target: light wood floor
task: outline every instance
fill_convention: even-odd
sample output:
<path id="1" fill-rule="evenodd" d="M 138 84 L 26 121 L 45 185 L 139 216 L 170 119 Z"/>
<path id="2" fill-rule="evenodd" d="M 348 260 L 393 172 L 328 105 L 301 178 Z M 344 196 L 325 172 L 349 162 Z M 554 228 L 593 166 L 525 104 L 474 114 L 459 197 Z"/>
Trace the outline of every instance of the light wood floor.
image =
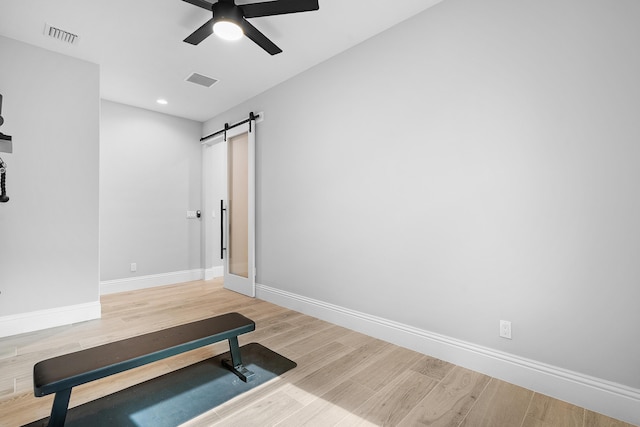
<path id="1" fill-rule="evenodd" d="M 0 339 L 0 427 L 18 426 L 48 416 L 52 401 L 52 397 L 34 398 L 32 386 L 32 370 L 35 363 L 46 358 L 231 311 L 238 311 L 256 322 L 256 331 L 240 337 L 240 344 L 257 342 L 297 362 L 298 367 L 280 377 L 236 398 L 189 422 L 185 426 L 335 426 L 377 425 L 402 426 L 444 426 L 531 427 L 535 426 L 572 427 L 609 427 L 630 425 L 504 382 L 260 300 L 248 298 L 223 289 L 221 281 L 201 281 L 105 296 L 101 298 L 103 317 L 98 320 Z M 226 342 L 214 345 L 72 389 L 71 407 L 229 350 Z"/>

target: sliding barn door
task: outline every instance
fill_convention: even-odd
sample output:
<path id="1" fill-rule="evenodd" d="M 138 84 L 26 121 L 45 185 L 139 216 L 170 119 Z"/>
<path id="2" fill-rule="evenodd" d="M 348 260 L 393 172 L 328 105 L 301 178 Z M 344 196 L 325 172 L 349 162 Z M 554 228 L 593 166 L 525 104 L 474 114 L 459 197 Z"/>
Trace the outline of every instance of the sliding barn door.
<path id="1" fill-rule="evenodd" d="M 251 297 L 255 297 L 255 128 L 255 122 L 250 122 L 227 131 L 226 137 L 227 153 L 227 196 L 226 201 L 222 201 L 223 208 L 222 225 L 224 236 L 222 240 L 224 265 L 224 287 Z"/>

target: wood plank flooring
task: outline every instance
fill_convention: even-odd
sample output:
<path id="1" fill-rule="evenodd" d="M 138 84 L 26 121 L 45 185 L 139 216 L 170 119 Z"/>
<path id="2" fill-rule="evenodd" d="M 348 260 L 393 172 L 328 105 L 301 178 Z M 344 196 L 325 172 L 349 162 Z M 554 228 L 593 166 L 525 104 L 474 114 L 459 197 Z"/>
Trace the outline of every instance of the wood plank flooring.
<path id="1" fill-rule="evenodd" d="M 110 295 L 101 297 L 103 317 L 98 320 L 0 339 L 0 427 L 15 427 L 48 416 L 53 397 L 34 398 L 32 386 L 32 370 L 35 363 L 43 359 L 231 311 L 239 312 L 256 321 L 256 331 L 240 337 L 240 345 L 257 342 L 297 362 L 297 368 L 188 422 L 183 426 L 369 426 L 560 427 L 632 427 L 627 424 L 584 409 L 401 347 L 260 300 L 248 298 L 223 289 L 221 280 L 194 282 Z M 72 407 L 229 350 L 227 344 L 223 342 L 75 388 L 72 394 Z"/>

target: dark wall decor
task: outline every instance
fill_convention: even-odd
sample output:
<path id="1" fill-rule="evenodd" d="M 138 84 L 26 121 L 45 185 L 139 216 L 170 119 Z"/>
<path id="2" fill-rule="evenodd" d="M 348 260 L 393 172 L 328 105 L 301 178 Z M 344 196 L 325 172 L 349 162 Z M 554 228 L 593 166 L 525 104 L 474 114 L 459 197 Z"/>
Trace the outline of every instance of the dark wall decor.
<path id="1" fill-rule="evenodd" d="M 6 164 L 0 156 L 0 203 L 5 203 L 9 201 L 9 198 L 6 194 Z M 0 152 L 12 153 L 12 137 L 4 134 L 0 131 Z M 2 115 L 2 104 L 3 98 L 0 93 L 0 127 L 4 122 Z"/>

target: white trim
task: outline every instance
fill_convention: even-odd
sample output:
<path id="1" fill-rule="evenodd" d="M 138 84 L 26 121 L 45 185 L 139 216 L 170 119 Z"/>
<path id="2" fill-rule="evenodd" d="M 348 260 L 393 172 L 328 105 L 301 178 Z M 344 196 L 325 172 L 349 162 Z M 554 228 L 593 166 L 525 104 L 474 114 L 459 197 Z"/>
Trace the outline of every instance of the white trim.
<path id="1" fill-rule="evenodd" d="M 583 374 L 499 351 L 382 318 L 274 288 L 257 283 L 257 298 L 307 314 L 366 334 L 494 377 L 629 423 L 640 425 L 640 390 Z"/>
<path id="2" fill-rule="evenodd" d="M 102 281 L 100 283 L 100 294 L 103 295 L 120 292 L 136 290 L 159 286 L 169 285 L 183 282 L 187 282 L 196 280 L 200 280 L 204 278 L 204 271 L 201 269 L 196 269 L 192 270 L 188 270 L 136 277 Z"/>
<path id="3" fill-rule="evenodd" d="M 101 318 L 101 305 L 99 301 L 36 311 L 0 317 L 0 337 L 4 337 L 56 327 Z"/>
<path id="4" fill-rule="evenodd" d="M 211 280 L 215 278 L 223 277 L 224 275 L 224 266 L 217 266 L 215 267 L 209 268 L 205 270 L 204 280 Z"/>

